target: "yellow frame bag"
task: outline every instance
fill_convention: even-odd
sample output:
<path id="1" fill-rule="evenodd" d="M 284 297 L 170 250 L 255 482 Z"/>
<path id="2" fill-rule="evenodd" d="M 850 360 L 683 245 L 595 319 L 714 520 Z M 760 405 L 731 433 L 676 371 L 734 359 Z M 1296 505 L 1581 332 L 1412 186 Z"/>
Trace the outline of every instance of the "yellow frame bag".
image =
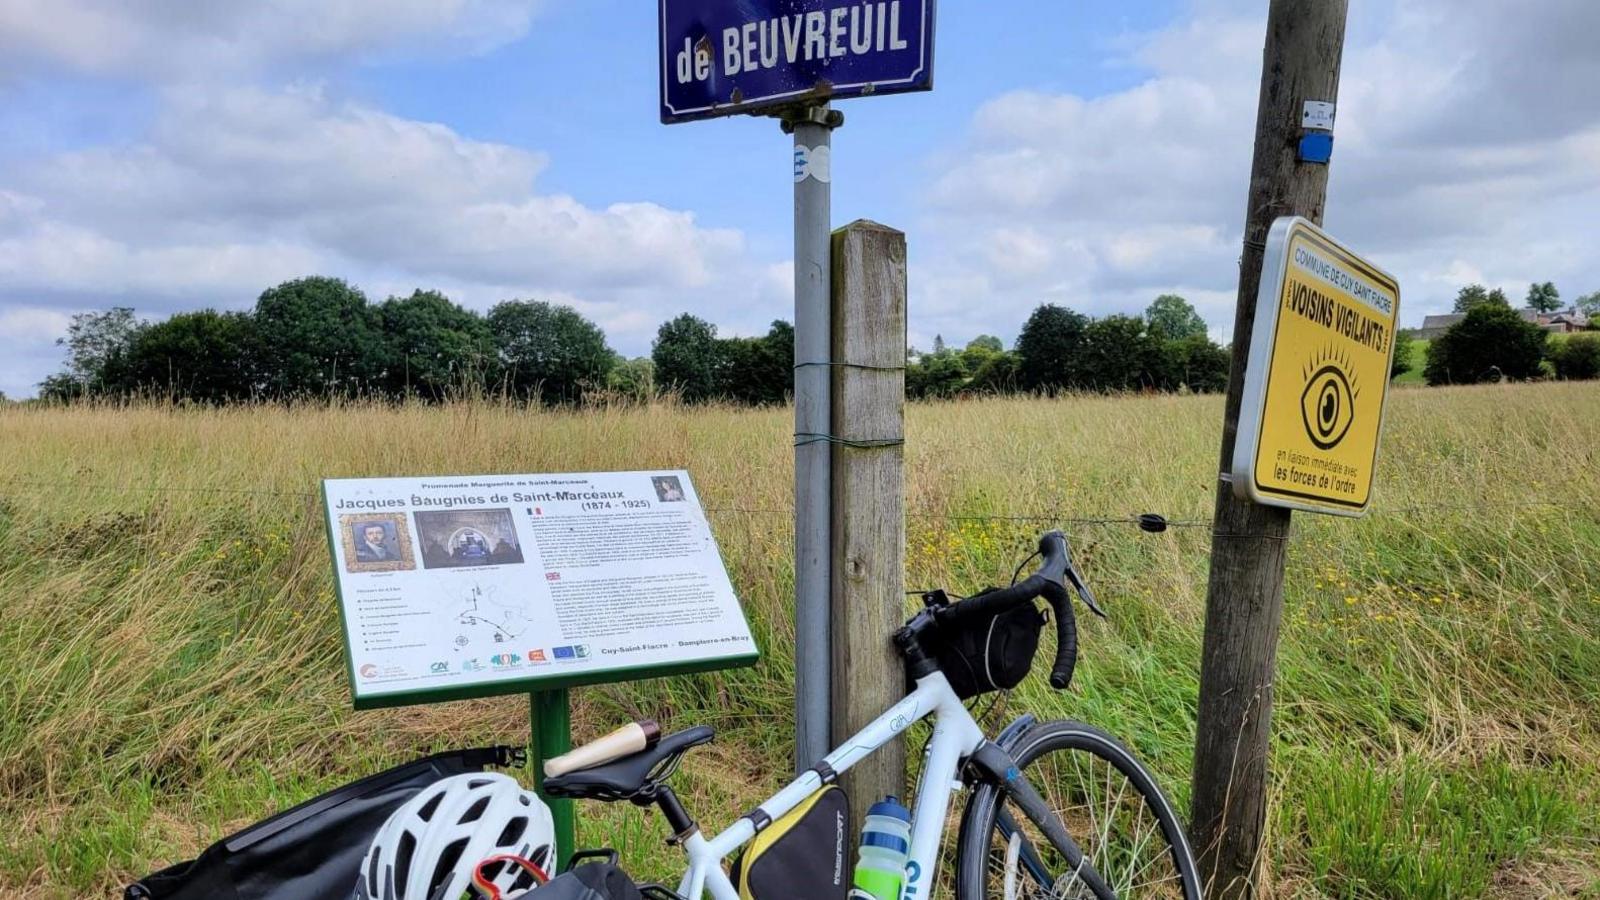
<path id="1" fill-rule="evenodd" d="M 848 795 L 836 785 L 829 785 L 820 790 L 757 835 L 734 863 L 730 874 L 742 900 L 844 900 L 849 887 L 849 874 L 846 870 L 848 845 L 847 830 L 852 823 Z"/>

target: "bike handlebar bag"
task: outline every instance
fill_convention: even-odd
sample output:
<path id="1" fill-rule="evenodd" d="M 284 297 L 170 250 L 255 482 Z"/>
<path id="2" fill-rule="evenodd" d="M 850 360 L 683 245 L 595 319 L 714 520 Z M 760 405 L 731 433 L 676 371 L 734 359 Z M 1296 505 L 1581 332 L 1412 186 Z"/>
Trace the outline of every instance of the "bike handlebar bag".
<path id="1" fill-rule="evenodd" d="M 1030 673 L 1039 646 L 1041 629 L 1049 622 L 1049 615 L 1030 602 L 999 614 L 955 625 L 941 625 L 935 649 L 936 662 L 959 698 L 968 699 L 988 692 L 1015 688 Z"/>
<path id="2" fill-rule="evenodd" d="M 846 865 L 847 841 L 846 830 L 851 822 L 849 796 L 836 785 L 829 785 L 816 792 L 791 811 L 773 822 L 756 836 L 733 865 L 732 878 L 742 900 L 844 900 L 849 887 Z"/>
<path id="3" fill-rule="evenodd" d="M 312 799 L 215 843 L 196 858 L 149 875 L 124 889 L 124 900 L 350 900 L 361 862 L 374 837 L 391 813 L 429 784 L 452 775 L 481 771 L 490 766 L 509 766 L 523 753 L 507 746 L 443 752 L 370 776 Z"/>

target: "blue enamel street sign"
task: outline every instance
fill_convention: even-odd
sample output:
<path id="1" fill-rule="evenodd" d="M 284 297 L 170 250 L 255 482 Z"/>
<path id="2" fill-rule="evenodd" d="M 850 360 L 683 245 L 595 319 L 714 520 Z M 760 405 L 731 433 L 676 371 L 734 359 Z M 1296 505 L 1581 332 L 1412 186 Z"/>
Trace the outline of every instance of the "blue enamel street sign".
<path id="1" fill-rule="evenodd" d="M 659 0 L 661 87 L 661 121 L 671 123 L 763 110 L 808 101 L 819 101 L 876 94 L 929 90 L 932 86 L 934 0 Z"/>

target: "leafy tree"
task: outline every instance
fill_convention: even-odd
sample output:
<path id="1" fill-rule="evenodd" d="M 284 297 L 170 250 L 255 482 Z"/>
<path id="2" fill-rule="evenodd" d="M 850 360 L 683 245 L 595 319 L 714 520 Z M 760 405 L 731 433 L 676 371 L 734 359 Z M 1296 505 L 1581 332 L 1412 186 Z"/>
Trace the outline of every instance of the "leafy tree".
<path id="1" fill-rule="evenodd" d="M 1600 318 L 1600 290 L 1580 297 L 1575 302 L 1576 308 L 1591 319 Z"/>
<path id="2" fill-rule="evenodd" d="M 722 363 L 716 395 L 751 404 L 775 404 L 785 402 L 793 390 L 794 337 L 792 324 L 782 321 L 774 321 L 767 335 L 757 338 L 734 338 L 721 340 L 720 352 Z"/>
<path id="3" fill-rule="evenodd" d="M 1453 313 L 1464 314 L 1481 305 L 1490 304 L 1509 307 L 1509 301 L 1501 289 L 1488 290 L 1482 284 L 1471 284 L 1460 289 L 1454 304 Z"/>
<path id="4" fill-rule="evenodd" d="M 350 396 L 380 388 L 388 351 L 378 315 L 363 293 L 340 279 L 316 276 L 287 281 L 260 294 L 254 313 L 261 344 L 262 371 L 268 393 L 279 397 Z"/>
<path id="5" fill-rule="evenodd" d="M 1413 334 L 1408 330 L 1401 329 L 1395 332 L 1391 372 L 1391 379 L 1397 378 L 1414 368 L 1413 356 L 1414 352 Z"/>
<path id="6" fill-rule="evenodd" d="M 936 334 L 933 344 L 933 353 L 936 355 L 944 353 L 946 350 L 946 345 L 941 335 Z"/>
<path id="7" fill-rule="evenodd" d="M 247 313 L 204 310 L 176 314 L 164 321 L 140 329 L 127 353 L 127 389 L 163 394 L 173 399 L 215 404 L 249 401 L 260 391 L 260 343 L 254 318 Z"/>
<path id="8" fill-rule="evenodd" d="M 1164 380 L 1161 363 L 1160 344 L 1148 334 L 1143 320 L 1137 316 L 1111 315 L 1091 322 L 1084 331 L 1077 363 L 1077 386 L 1099 391 L 1126 391 L 1158 386 Z"/>
<path id="9" fill-rule="evenodd" d="M 947 350 L 925 355 L 907 368 L 906 377 L 906 394 L 915 399 L 951 397 L 960 392 L 966 385 L 970 374 L 961 355 Z"/>
<path id="10" fill-rule="evenodd" d="M 1148 331 L 1153 335 L 1163 339 L 1176 340 L 1208 334 L 1206 324 L 1191 304 L 1183 297 L 1172 294 L 1159 295 L 1145 310 L 1145 319 L 1148 324 Z"/>
<path id="11" fill-rule="evenodd" d="M 1582 380 L 1600 378 L 1600 334 L 1585 332 L 1566 336 L 1564 340 L 1552 348 L 1550 356 L 1556 373 L 1561 378 L 1572 380 Z"/>
<path id="12" fill-rule="evenodd" d="M 1176 389 L 1180 384 L 1197 393 L 1218 393 L 1226 390 L 1231 367 L 1231 355 L 1228 350 L 1211 341 L 1204 333 L 1178 340 L 1165 342 L 1166 354 L 1171 361 L 1169 381 L 1161 386 L 1167 389 Z"/>
<path id="13" fill-rule="evenodd" d="M 133 309 L 126 307 L 114 307 L 108 311 L 73 314 L 66 337 L 57 339 L 56 344 L 67 348 L 68 357 L 63 372 L 41 383 L 41 393 L 59 399 L 105 392 L 121 393 L 126 387 L 126 355 L 136 336 L 146 325 L 135 317 Z"/>
<path id="14" fill-rule="evenodd" d="M 608 390 L 634 400 L 645 401 L 655 397 L 655 365 L 649 357 L 639 357 L 632 359 L 616 359 L 607 375 L 606 384 Z"/>
<path id="15" fill-rule="evenodd" d="M 989 335 L 969 342 L 959 353 L 967 371 L 974 374 L 983 367 L 991 358 L 1005 353 L 1003 346 L 998 339 Z"/>
<path id="16" fill-rule="evenodd" d="M 1516 311 L 1496 303 L 1484 303 L 1471 309 L 1462 320 L 1430 343 L 1424 375 L 1429 384 L 1468 384 L 1503 377 L 1522 379 L 1538 377 L 1548 334 L 1535 324 L 1528 322 Z"/>
<path id="17" fill-rule="evenodd" d="M 1551 313 L 1561 308 L 1559 291 L 1552 282 L 1547 281 L 1543 283 L 1531 283 L 1527 296 L 1527 307 L 1543 313 Z"/>
<path id="18" fill-rule="evenodd" d="M 716 337 L 716 326 L 687 313 L 661 325 L 652 346 L 652 355 L 658 384 L 681 393 L 685 400 L 695 402 L 715 398 L 724 384 L 722 374 L 725 367 L 724 346 Z"/>
<path id="19" fill-rule="evenodd" d="M 385 345 L 384 388 L 391 396 L 417 396 L 431 400 L 443 400 L 453 387 L 458 389 L 468 384 L 480 384 L 491 353 L 490 330 L 481 316 L 454 303 L 437 291 L 416 290 L 408 297 L 391 297 L 376 308 Z"/>
<path id="20" fill-rule="evenodd" d="M 1078 354 L 1088 322 L 1086 317 L 1069 309 L 1051 304 L 1044 304 L 1035 309 L 1022 328 L 1016 346 L 1018 361 L 1017 374 L 1019 386 L 1027 391 L 1060 389 L 1072 383 L 1074 360 Z"/>
<path id="21" fill-rule="evenodd" d="M 995 394 L 1007 394 L 1017 391 L 1019 359 L 1016 354 L 1003 351 L 986 355 L 973 370 L 964 390 L 970 393 Z"/>
<path id="22" fill-rule="evenodd" d="M 571 307 L 539 301 L 512 300 L 497 304 L 489 311 L 486 322 L 495 358 L 494 384 L 521 399 L 536 399 L 551 404 L 577 401 L 586 389 L 605 385 L 615 359 L 600 328 Z"/>

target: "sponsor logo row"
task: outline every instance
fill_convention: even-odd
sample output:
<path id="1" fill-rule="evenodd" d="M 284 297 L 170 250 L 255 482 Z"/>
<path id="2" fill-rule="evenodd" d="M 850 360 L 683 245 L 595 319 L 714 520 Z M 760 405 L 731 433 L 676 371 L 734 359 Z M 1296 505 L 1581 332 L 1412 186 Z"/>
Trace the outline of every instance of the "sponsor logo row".
<path id="1" fill-rule="evenodd" d="M 454 664 L 448 661 L 436 661 L 429 665 L 429 673 L 436 675 L 458 671 L 464 673 L 507 670 L 547 665 L 552 662 L 560 664 L 581 662 L 591 656 L 590 646 L 581 644 L 531 649 L 524 654 L 508 651 L 494 654 L 484 659 L 473 657 Z M 381 668 L 375 664 L 367 663 L 359 667 L 358 672 L 362 679 L 370 680 L 383 675 L 404 674 L 393 667 Z"/>

